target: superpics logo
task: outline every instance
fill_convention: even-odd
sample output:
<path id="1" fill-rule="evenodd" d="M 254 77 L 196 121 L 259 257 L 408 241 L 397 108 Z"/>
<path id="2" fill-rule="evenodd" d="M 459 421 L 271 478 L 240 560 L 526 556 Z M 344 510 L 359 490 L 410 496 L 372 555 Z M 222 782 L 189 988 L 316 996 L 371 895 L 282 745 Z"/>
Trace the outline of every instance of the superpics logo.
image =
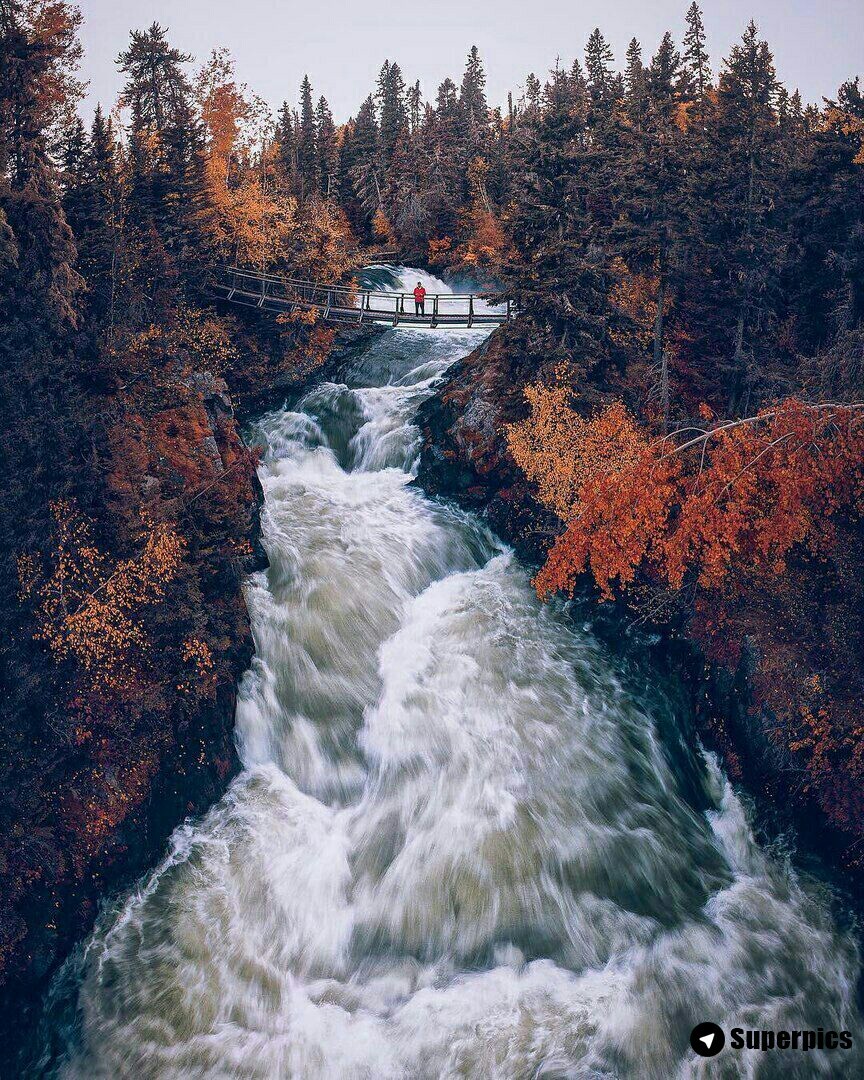
<path id="1" fill-rule="evenodd" d="M 815 1030 L 769 1030 L 734 1027 L 729 1030 L 728 1046 L 733 1050 L 757 1050 L 765 1052 L 776 1050 L 788 1050 L 806 1052 L 817 1050 L 849 1050 L 852 1046 L 852 1034 L 848 1031 L 826 1030 L 822 1028 Z M 704 1022 L 694 1027 L 690 1037 L 690 1045 L 697 1054 L 704 1057 L 713 1057 L 721 1051 L 726 1043 L 726 1036 L 722 1029 L 712 1022 Z"/>
<path id="2" fill-rule="evenodd" d="M 779 1031 L 745 1029 L 736 1027 L 730 1030 L 729 1046 L 734 1049 L 758 1049 L 762 1051 L 791 1049 L 806 1052 L 813 1050 L 847 1050 L 852 1048 L 852 1034 L 846 1031 L 825 1030 L 821 1028 L 815 1030 L 777 1030 Z"/>

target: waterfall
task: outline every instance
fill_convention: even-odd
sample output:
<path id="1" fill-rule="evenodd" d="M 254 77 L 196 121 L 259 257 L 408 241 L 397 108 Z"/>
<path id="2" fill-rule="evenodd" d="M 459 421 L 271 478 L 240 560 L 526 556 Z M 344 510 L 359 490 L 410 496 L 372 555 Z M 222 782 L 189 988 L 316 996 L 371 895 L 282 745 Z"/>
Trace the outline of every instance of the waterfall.
<path id="1" fill-rule="evenodd" d="M 175 832 L 168 856 L 148 878 L 104 913 L 76 970 L 77 1022 L 56 1074 L 70 1078 L 292 1078 L 331 1080 L 406 1078 L 635 1078 L 840 1075 L 837 1055 L 725 1050 L 714 1060 L 696 1058 L 687 1045 L 692 1026 L 706 1019 L 728 1027 L 861 1029 L 853 1000 L 859 960 L 852 935 L 836 926 L 819 891 L 780 854 L 757 846 L 743 805 L 710 755 L 698 759 L 703 807 L 687 800 L 650 708 L 628 688 L 608 651 L 590 633 L 535 597 L 526 570 L 475 516 L 424 496 L 411 482 L 420 445 L 412 417 L 450 364 L 481 343 L 485 331 L 392 329 L 374 339 L 341 384 L 326 383 L 257 423 L 265 504 L 263 525 L 270 566 L 247 583 L 256 654 L 238 695 L 237 739 L 244 770 L 212 812 Z M 412 269 L 376 268 L 378 285 L 446 291 L 444 284 Z M 863 1068 L 858 1049 L 841 1055 L 850 1076 Z"/>

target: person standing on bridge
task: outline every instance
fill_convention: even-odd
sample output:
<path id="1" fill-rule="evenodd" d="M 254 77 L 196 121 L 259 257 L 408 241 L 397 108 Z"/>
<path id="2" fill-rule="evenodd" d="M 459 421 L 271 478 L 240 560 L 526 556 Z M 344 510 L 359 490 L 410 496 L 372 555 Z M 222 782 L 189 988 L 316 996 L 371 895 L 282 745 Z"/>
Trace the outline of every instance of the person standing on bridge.
<path id="1" fill-rule="evenodd" d="M 415 302 L 415 315 L 425 315 L 425 301 L 426 291 L 421 282 L 418 281 L 417 285 L 413 291 Z"/>

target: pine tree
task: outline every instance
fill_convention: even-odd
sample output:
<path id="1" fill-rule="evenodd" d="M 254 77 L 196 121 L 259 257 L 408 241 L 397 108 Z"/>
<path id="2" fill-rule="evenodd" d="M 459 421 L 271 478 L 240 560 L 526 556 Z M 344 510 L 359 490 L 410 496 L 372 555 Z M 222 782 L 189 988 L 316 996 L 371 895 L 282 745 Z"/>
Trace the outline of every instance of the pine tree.
<path id="1" fill-rule="evenodd" d="M 42 700 L 50 698 L 52 673 L 33 668 L 38 661 L 23 625 L 26 616 L 19 600 L 16 558 L 25 552 L 38 559 L 51 535 L 50 499 L 91 478 L 85 464 L 85 441 L 92 414 L 80 395 L 92 355 L 81 324 L 82 281 L 75 268 L 77 250 L 61 204 L 59 177 L 53 154 L 64 120 L 75 107 L 81 90 L 75 74 L 81 51 L 76 34 L 81 15 L 70 4 L 6 0 L 0 7 L 0 467 L 3 477 L 0 498 L 0 675 L 4 688 L 3 744 L 7 762 L 34 761 L 47 741 L 42 767 L 56 760 L 57 740 L 32 692 L 38 678 L 43 680 Z M 6 820 L 26 820 L 30 793 L 9 788 L 4 794 Z M 5 937 L 10 925 L 27 922 L 8 908 L 15 900 L 4 891 L 0 901 L 0 926 Z M 45 803 L 38 805 L 40 775 L 32 770 L 26 781 L 37 786 L 30 809 L 44 820 Z M 20 868 L 3 876 L 5 885 Z"/>
<path id="2" fill-rule="evenodd" d="M 471 157 L 483 154 L 488 136 L 488 105 L 485 91 L 486 77 L 476 44 L 470 49 L 460 89 L 459 102 L 464 127 L 463 138 L 466 155 Z"/>
<path id="3" fill-rule="evenodd" d="M 623 158 L 620 180 L 619 216 L 611 234 L 630 271 L 654 280 L 655 286 L 653 329 L 653 368 L 659 392 L 661 418 L 664 429 L 668 426 L 670 408 L 668 360 L 664 337 L 666 310 L 683 242 L 684 223 L 683 190 L 685 167 L 683 135 L 677 123 L 677 112 L 680 98 L 677 92 L 681 61 L 670 34 L 666 32 L 649 66 L 642 74 L 644 105 L 640 124 L 631 131 Z"/>
<path id="4" fill-rule="evenodd" d="M 453 237 L 458 228 L 457 215 L 467 195 L 467 167 L 464 137 L 463 114 L 456 86 L 448 77 L 439 86 L 436 96 L 436 104 L 431 123 L 431 137 L 430 158 L 427 179 L 429 187 L 429 201 L 436 223 L 435 230 L 439 236 Z"/>
<path id="5" fill-rule="evenodd" d="M 420 128 L 422 99 L 419 79 L 408 89 L 406 97 L 409 115 L 410 132 L 412 136 L 417 134 Z"/>
<path id="6" fill-rule="evenodd" d="M 318 169 L 320 178 L 321 192 L 325 197 L 336 196 L 340 185 L 340 160 L 338 138 L 331 111 L 326 100 L 322 95 L 319 100 L 316 110 L 316 132 Z"/>
<path id="7" fill-rule="evenodd" d="M 605 224 L 594 214 L 599 182 L 595 173 L 589 114 L 593 106 L 581 71 L 576 76 L 556 69 L 546 87 L 544 104 L 525 111 L 513 147 L 513 168 L 520 181 L 512 195 L 510 235 L 517 253 L 503 273 L 526 314 L 551 337 L 559 353 L 567 358 L 577 376 L 601 372 L 620 357 L 613 333 L 618 318 L 607 299 L 614 280 L 604 246 Z"/>
<path id="8" fill-rule="evenodd" d="M 695 248 L 694 270 L 711 281 L 711 293 L 692 292 L 701 299 L 701 315 L 698 333 L 705 355 L 713 355 L 725 386 L 726 406 L 733 413 L 748 402 L 760 378 L 772 308 L 770 301 L 777 284 L 778 225 L 782 206 L 778 125 L 774 105 L 778 87 L 771 53 L 751 21 L 740 43 L 732 47 L 726 70 L 721 74 L 715 102 L 708 112 L 706 141 L 695 164 L 690 192 L 692 242 Z"/>
<path id="9" fill-rule="evenodd" d="M 301 85 L 300 116 L 297 143 L 297 164 L 301 199 L 307 199 L 321 190 L 321 183 L 317 145 L 317 129 L 311 82 L 305 74 Z"/>
<path id="10" fill-rule="evenodd" d="M 132 30 L 129 48 L 120 53 L 117 62 L 120 72 L 127 76 L 122 96 L 122 103 L 133 111 L 140 126 L 151 129 L 160 134 L 186 120 L 191 93 L 191 87 L 184 70 L 194 57 L 168 45 L 166 30 L 154 22 L 146 31 Z"/>
<path id="11" fill-rule="evenodd" d="M 75 191 L 83 184 L 87 149 L 87 135 L 82 119 L 76 113 L 64 135 L 61 146 L 61 159 L 62 183 L 64 194 L 64 210 L 69 221 L 69 209 L 74 206 Z"/>
<path id="12" fill-rule="evenodd" d="M 595 103 L 603 105 L 613 96 L 615 85 L 615 76 L 613 68 L 614 58 L 611 48 L 606 41 L 598 27 L 594 29 L 588 40 L 585 51 L 585 56 L 588 88 Z"/>
<path id="13" fill-rule="evenodd" d="M 110 330 L 115 322 L 115 304 L 118 286 L 117 278 L 118 266 L 122 259 L 124 243 L 121 197 L 117 160 L 117 152 L 111 119 L 105 121 L 101 109 L 97 107 L 90 136 L 89 180 L 92 185 L 94 224 L 88 231 L 86 255 L 89 267 L 87 277 L 91 295 L 91 305 L 98 320 L 107 318 Z"/>
<path id="14" fill-rule="evenodd" d="M 797 92 L 790 97 L 781 121 L 781 137 L 785 150 L 787 175 L 784 179 L 790 211 L 789 238 L 785 248 L 784 278 L 789 297 L 789 311 L 795 330 L 795 352 L 809 356 L 813 384 L 834 400 L 861 400 L 864 393 L 864 177 L 861 162 L 864 157 L 864 103 L 857 79 L 842 84 L 835 99 L 828 101 L 818 124 L 810 128 Z"/>
<path id="15" fill-rule="evenodd" d="M 342 149 L 341 171 L 346 183 L 350 183 L 346 208 L 350 219 L 357 229 L 368 239 L 372 238 L 371 223 L 381 204 L 380 156 L 379 133 L 373 98 L 371 94 L 362 104 L 345 140 Z"/>
<path id="16" fill-rule="evenodd" d="M 379 115 L 380 148 L 385 165 L 389 165 L 398 144 L 407 135 L 409 127 L 404 82 L 399 64 L 387 62 L 383 66 L 379 75 L 377 96 Z"/>
<path id="17" fill-rule="evenodd" d="M 299 179 L 297 133 L 298 124 L 297 119 L 287 102 L 283 102 L 279 114 L 275 136 L 277 168 L 281 184 L 287 192 L 296 196 L 299 194 Z"/>
<path id="18" fill-rule="evenodd" d="M 119 182 L 116 157 L 117 153 L 110 120 L 105 120 L 101 107 L 97 107 L 89 137 L 81 141 L 81 155 L 75 183 L 71 183 L 68 162 L 64 170 L 64 210 L 74 235 L 78 256 L 77 269 L 86 282 L 88 312 L 100 327 L 107 322 L 110 327 L 116 290 L 117 264 L 122 235 Z"/>
<path id="19" fill-rule="evenodd" d="M 701 9 L 694 0 L 686 15 L 687 29 L 683 41 L 683 66 L 681 78 L 681 89 L 684 94 L 701 106 L 704 102 L 706 95 L 711 83 L 711 73 L 706 45 L 706 36 Z"/>
<path id="20" fill-rule="evenodd" d="M 631 124 L 638 128 L 643 123 L 645 107 L 645 74 L 642 59 L 642 49 L 637 39 L 633 38 L 628 45 L 624 78 L 626 94 L 626 104 L 628 116 Z"/>
<path id="21" fill-rule="evenodd" d="M 540 81 L 532 72 L 526 77 L 525 98 L 525 110 L 535 115 L 538 114 L 540 107 L 542 88 Z"/>
<path id="22" fill-rule="evenodd" d="M 208 227 L 208 205 L 204 155 L 204 132 L 195 108 L 193 91 L 184 69 L 192 58 L 169 45 L 165 30 L 155 22 L 147 31 L 132 31 L 129 48 L 118 56 L 118 67 L 126 77 L 121 101 L 132 111 L 129 133 L 129 169 L 128 198 L 130 218 L 137 224 L 140 262 L 151 267 L 140 284 L 142 295 L 161 296 L 160 304 L 171 303 L 170 282 L 177 275 L 194 293 L 204 289 L 213 255 Z M 155 279 L 163 273 L 168 278 L 164 284 Z"/>

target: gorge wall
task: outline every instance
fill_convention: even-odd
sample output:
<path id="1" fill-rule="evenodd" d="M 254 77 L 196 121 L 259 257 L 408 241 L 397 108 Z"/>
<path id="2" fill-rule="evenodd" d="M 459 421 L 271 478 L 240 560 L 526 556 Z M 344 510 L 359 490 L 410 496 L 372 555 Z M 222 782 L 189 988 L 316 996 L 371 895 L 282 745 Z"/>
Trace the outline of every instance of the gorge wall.
<path id="1" fill-rule="evenodd" d="M 117 575 L 159 528 L 168 527 L 182 540 L 182 556 L 161 603 L 141 609 L 137 624 L 144 636 L 131 692 L 120 683 L 108 689 L 85 686 L 71 663 L 60 663 L 25 624 L 11 646 L 21 678 L 9 688 L 6 725 L 12 774 L 3 784 L 7 823 L 0 842 L 0 976 L 3 982 L 4 1054 L 15 1047 L 22 1018 L 32 1009 L 49 974 L 93 923 L 101 898 L 148 868 L 160 856 L 167 838 L 183 817 L 200 813 L 219 797 L 238 767 L 232 736 L 237 680 L 251 659 L 252 641 L 242 591 L 244 576 L 264 559 L 257 537 L 259 488 L 254 458 L 243 444 L 226 382 L 194 367 L 181 355 L 168 362 L 157 380 L 148 379 L 105 394 L 97 441 L 104 484 L 98 508 L 71 501 L 59 511 L 74 518 L 73 529 L 87 528 L 87 549 L 115 562 Z"/>
<path id="2" fill-rule="evenodd" d="M 719 752 L 730 775 L 759 797 L 759 818 L 770 837 L 791 830 L 798 839 L 801 859 L 816 855 L 824 861 L 814 871 L 834 877 L 842 889 L 860 897 L 864 871 L 856 854 L 862 826 L 860 821 L 839 822 L 826 813 L 815 792 L 802 778 L 801 759 L 759 692 L 766 680 L 792 695 L 802 670 L 818 670 L 821 661 L 809 636 L 796 629 L 788 612 L 795 610 L 805 622 L 807 610 L 800 595 L 782 582 L 774 595 L 761 597 L 737 626 L 729 628 L 730 647 L 726 656 L 718 660 L 681 620 L 648 629 L 660 632 L 647 635 L 655 663 L 677 670 L 686 683 L 694 705 L 696 725 L 706 745 Z M 526 348 L 517 328 L 507 327 L 488 338 L 479 349 L 451 368 L 437 395 L 423 405 L 419 418 L 424 441 L 417 481 L 427 493 L 447 496 L 483 515 L 529 564 L 539 565 L 561 524 L 532 497 L 531 488 L 509 454 L 503 426 L 525 416 L 524 386 L 537 378 L 537 358 Z M 803 561 L 794 568 L 801 591 L 810 606 L 811 624 L 818 635 L 819 607 L 826 608 L 817 588 L 824 566 L 811 567 Z M 611 633 L 634 620 L 623 602 L 598 605 L 610 617 Z M 824 763 L 839 788 L 848 782 L 839 763 Z M 583 596 L 596 595 L 592 584 L 585 576 Z M 801 739 L 810 734 L 802 707 Z M 860 682 L 863 664 L 851 676 Z M 590 402 L 592 388 L 583 388 Z"/>

